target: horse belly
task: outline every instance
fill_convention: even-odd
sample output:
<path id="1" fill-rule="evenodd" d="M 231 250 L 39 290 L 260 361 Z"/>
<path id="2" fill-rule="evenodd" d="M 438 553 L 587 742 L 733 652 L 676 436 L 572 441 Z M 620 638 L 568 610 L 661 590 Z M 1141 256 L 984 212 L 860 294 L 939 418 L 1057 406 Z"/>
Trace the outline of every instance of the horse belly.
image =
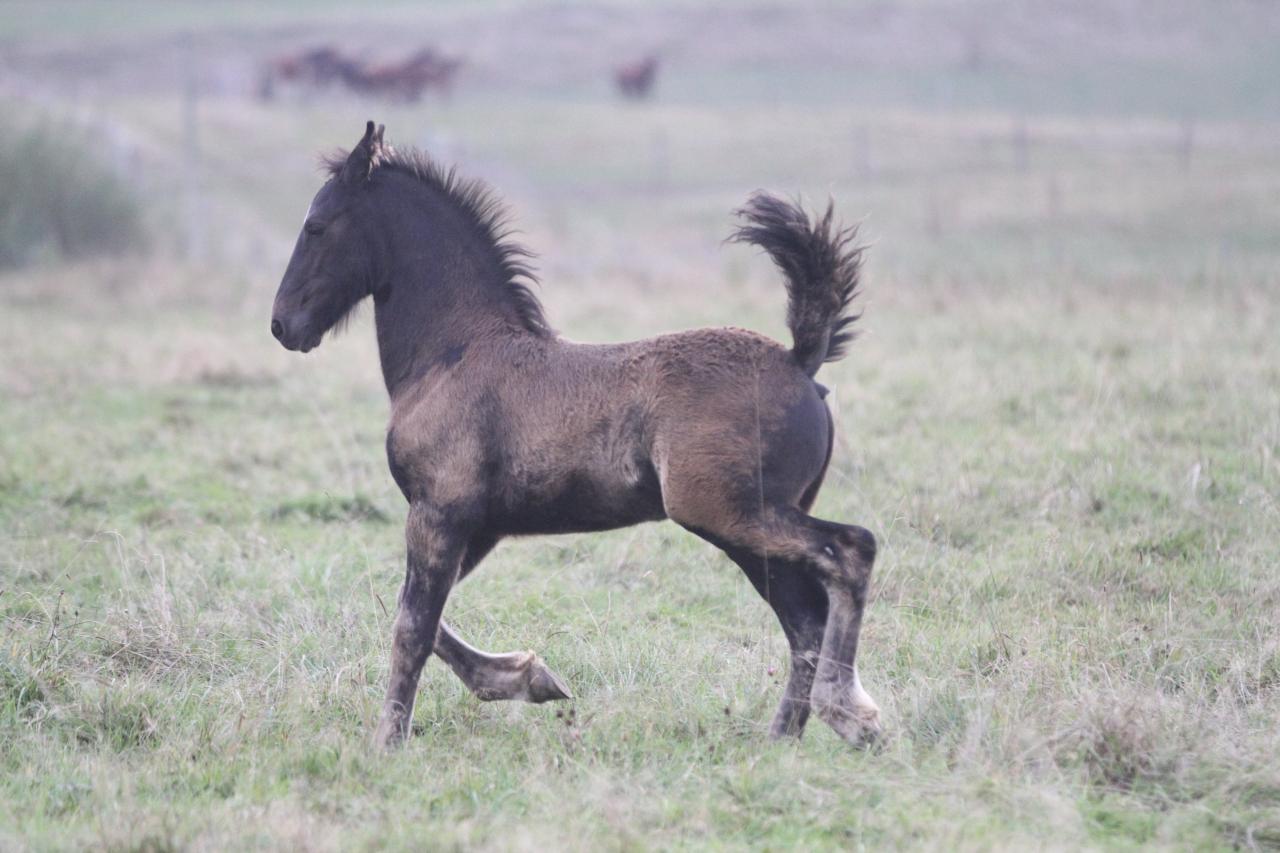
<path id="1" fill-rule="evenodd" d="M 646 470 L 605 475 L 592 472 L 575 472 L 550 483 L 509 496 L 493 520 L 495 526 L 507 534 L 568 533 L 604 531 L 665 518 L 658 480 L 650 465 Z"/>

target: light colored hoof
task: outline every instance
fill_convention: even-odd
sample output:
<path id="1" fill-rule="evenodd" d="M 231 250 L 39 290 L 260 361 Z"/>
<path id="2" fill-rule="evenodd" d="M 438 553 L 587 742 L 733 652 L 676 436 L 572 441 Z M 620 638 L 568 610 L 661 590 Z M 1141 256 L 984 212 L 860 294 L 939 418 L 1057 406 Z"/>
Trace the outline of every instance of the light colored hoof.
<path id="1" fill-rule="evenodd" d="M 527 700 L 532 703 L 540 703 L 558 700 L 573 699 L 572 694 L 565 682 L 555 673 L 535 654 L 529 664 L 529 672 L 527 696 Z"/>
<path id="2" fill-rule="evenodd" d="M 522 701 L 536 704 L 550 701 L 573 698 L 565 682 L 547 666 L 536 653 L 530 651 L 521 653 L 511 653 L 496 660 L 502 660 L 502 669 L 494 668 L 469 682 L 472 692 L 482 701 Z"/>

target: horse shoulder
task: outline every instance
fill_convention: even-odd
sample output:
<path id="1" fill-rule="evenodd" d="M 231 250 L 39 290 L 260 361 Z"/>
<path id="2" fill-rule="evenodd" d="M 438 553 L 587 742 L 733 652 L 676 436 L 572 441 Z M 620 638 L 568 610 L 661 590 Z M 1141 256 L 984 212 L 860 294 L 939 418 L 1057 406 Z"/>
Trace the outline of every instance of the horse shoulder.
<path id="1" fill-rule="evenodd" d="M 429 500 L 435 503 L 465 503 L 478 499 L 483 490 L 483 474 L 487 457 L 485 440 L 496 408 L 490 392 L 451 371 L 441 371 L 439 376 L 428 374 L 420 382 L 393 401 L 386 441 L 388 464 L 395 481 L 408 500 Z"/>

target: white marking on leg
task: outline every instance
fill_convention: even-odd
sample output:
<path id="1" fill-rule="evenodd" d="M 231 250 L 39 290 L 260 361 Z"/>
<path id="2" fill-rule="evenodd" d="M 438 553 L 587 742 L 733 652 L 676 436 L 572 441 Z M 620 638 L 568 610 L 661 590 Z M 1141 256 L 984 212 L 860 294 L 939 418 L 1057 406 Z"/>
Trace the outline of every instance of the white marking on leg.
<path id="1" fill-rule="evenodd" d="M 856 663 L 854 666 L 852 696 L 855 707 L 864 708 L 871 710 L 879 711 L 878 705 L 869 695 L 862 686 L 858 673 Z"/>

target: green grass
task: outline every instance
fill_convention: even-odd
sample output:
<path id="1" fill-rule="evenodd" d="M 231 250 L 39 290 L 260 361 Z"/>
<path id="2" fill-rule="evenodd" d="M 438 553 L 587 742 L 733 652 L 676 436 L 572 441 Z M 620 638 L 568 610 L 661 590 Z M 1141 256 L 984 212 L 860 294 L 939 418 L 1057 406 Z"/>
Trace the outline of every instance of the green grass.
<path id="1" fill-rule="evenodd" d="M 571 338 L 607 340 L 708 323 L 736 323 L 784 337 L 782 286 L 761 258 L 720 245 L 731 208 L 756 186 L 834 196 L 870 241 L 862 337 L 846 360 L 823 369 L 840 437 L 817 514 L 870 527 L 881 541 L 859 666 L 890 733 L 879 751 L 853 751 L 815 720 L 802 743 L 771 744 L 765 735 L 786 674 L 786 645 L 772 615 L 727 559 L 672 525 L 504 543 L 451 598 L 447 616 L 471 643 L 492 651 L 535 649 L 571 684 L 576 700 L 555 707 L 479 704 L 437 660 L 425 671 L 411 743 L 389 757 L 368 748 L 387 672 L 390 617 L 403 567 L 402 501 L 384 466 L 385 403 L 368 316 L 306 358 L 281 351 L 265 332 L 275 281 L 316 178 L 311 153 L 356 140 L 367 104 L 261 106 L 227 98 L 202 107 L 211 260 L 197 267 L 164 256 L 43 267 L 0 277 L 0 849 L 702 848 L 1280 848 L 1280 288 L 1280 152 L 1253 120 L 1200 124 L 1190 171 L 1176 155 L 1180 116 L 1104 120 L 1066 99 L 1032 122 L 1031 165 L 1020 170 L 1007 147 L 1016 112 L 917 109 L 908 98 L 852 116 L 832 95 L 785 107 L 766 94 L 722 104 L 712 74 L 645 108 L 620 107 L 590 91 L 540 99 L 482 90 L 449 104 L 378 108 L 395 140 L 444 139 L 516 201 L 528 243 L 540 250 L 550 317 Z M 148 186 L 161 219 L 173 201 L 179 111 L 162 95 L 104 94 L 100 109 L 147 140 Z M 871 127 L 874 168 L 864 175 L 846 144 Z M 655 180 L 652 140 L 666 134 L 666 180 Z"/>
<path id="2" fill-rule="evenodd" d="M 175 311 L 115 320 L 83 350 L 70 345 L 60 361 L 47 342 L 85 339 L 98 320 L 62 317 L 69 309 L 15 307 L 3 319 L 7 352 L 31 354 L 33 369 L 7 368 L 0 424 L 0 521 L 4 527 L 0 819 L 12 843 L 207 846 L 515 845 L 936 846 L 1218 845 L 1280 842 L 1280 781 L 1273 761 L 1280 710 L 1280 581 L 1275 574 L 1280 401 L 1275 292 L 1179 286 L 1174 305 L 1126 295 L 1047 296 L 882 295 L 850 360 L 829 369 L 842 437 L 819 514 L 868 524 L 884 542 L 861 657 L 868 687 L 883 705 L 893 738 L 879 753 L 852 752 L 816 722 L 801 745 L 771 744 L 763 737 L 785 673 L 784 643 L 769 613 L 727 560 L 671 526 L 505 544 L 452 599 L 450 616 L 471 641 L 494 650 L 536 648 L 570 681 L 578 699 L 566 708 L 480 705 L 438 663 L 428 666 L 416 719 L 421 736 L 388 758 L 366 748 L 386 669 L 388 625 L 401 562 L 400 503 L 381 460 L 382 410 L 367 333 L 362 328 L 302 361 L 274 351 L 250 325 L 213 334 L 216 318 Z"/>

